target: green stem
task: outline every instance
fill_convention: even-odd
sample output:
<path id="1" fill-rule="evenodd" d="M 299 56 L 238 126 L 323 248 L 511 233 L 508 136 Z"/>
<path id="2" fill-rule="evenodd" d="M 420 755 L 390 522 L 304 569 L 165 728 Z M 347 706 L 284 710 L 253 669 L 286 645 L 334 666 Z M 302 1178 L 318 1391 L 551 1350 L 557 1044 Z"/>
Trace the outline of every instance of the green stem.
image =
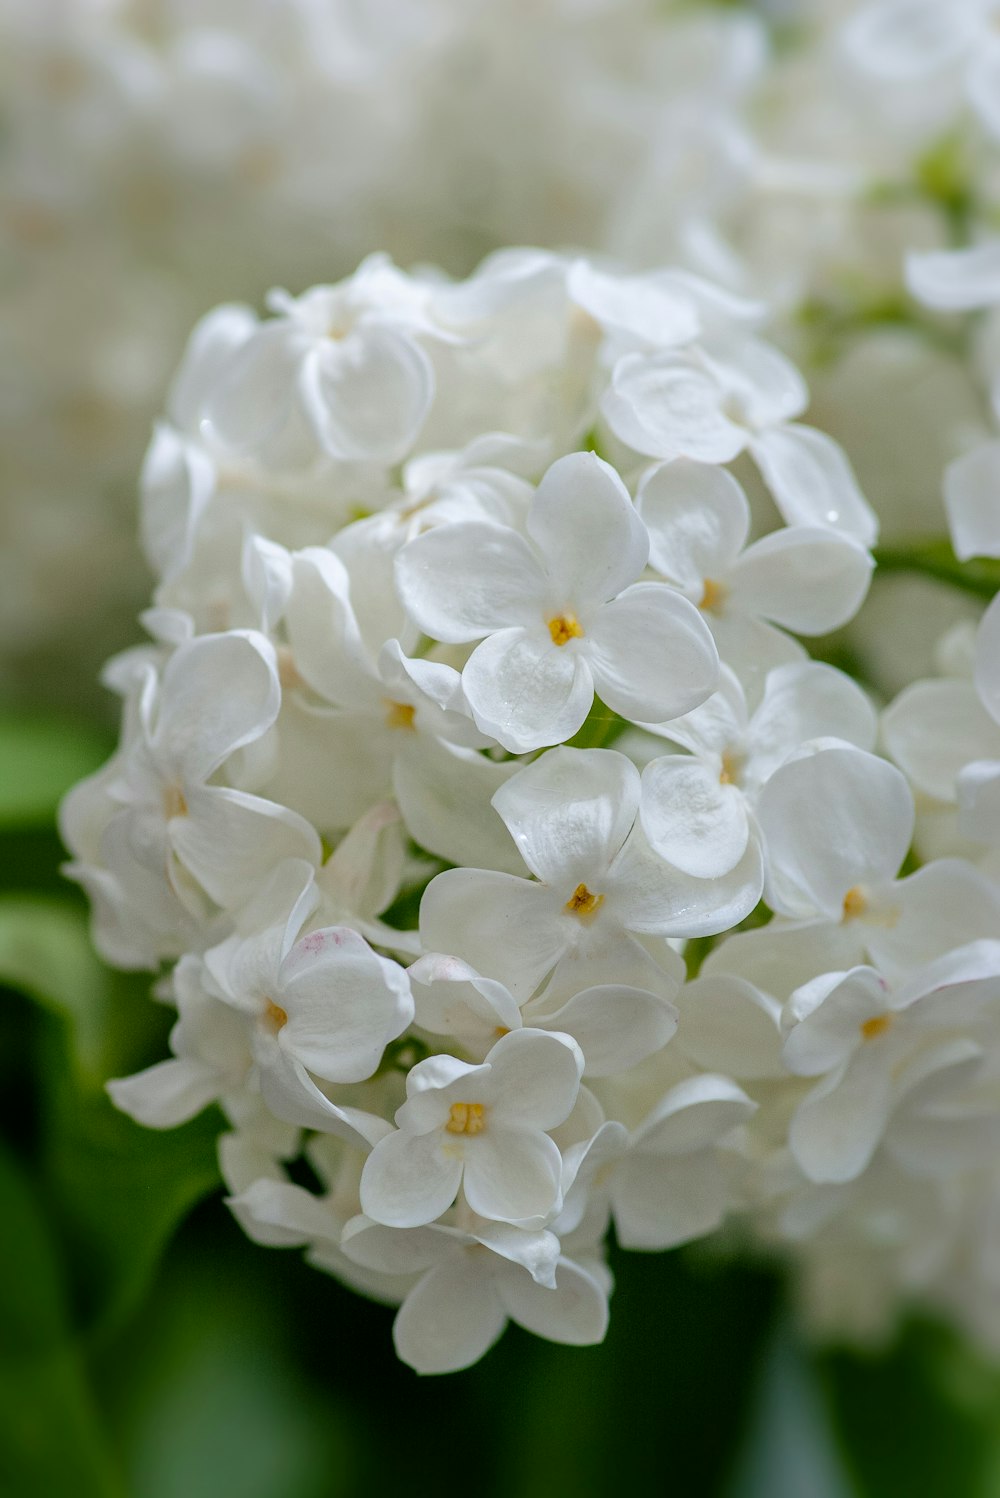
<path id="1" fill-rule="evenodd" d="M 906 572 L 926 576 L 951 585 L 985 600 L 991 600 L 1000 589 L 1000 562 L 990 559 L 978 559 L 963 563 L 955 558 L 947 541 L 936 540 L 907 546 L 889 546 L 875 548 L 874 555 L 878 569 L 883 572 Z"/>

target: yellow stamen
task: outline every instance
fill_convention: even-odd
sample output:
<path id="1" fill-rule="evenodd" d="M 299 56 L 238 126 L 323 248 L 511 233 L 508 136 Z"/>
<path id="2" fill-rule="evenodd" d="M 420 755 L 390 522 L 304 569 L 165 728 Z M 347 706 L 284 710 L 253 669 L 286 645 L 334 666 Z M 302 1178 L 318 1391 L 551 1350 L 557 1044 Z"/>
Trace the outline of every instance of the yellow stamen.
<path id="1" fill-rule="evenodd" d="M 188 806 L 181 787 L 176 784 L 171 784 L 164 789 L 163 798 L 164 813 L 167 820 L 177 817 L 182 817 L 188 815 Z"/>
<path id="2" fill-rule="evenodd" d="M 720 784 L 727 785 L 736 783 L 739 778 L 739 761 L 735 755 L 728 751 L 722 755 L 722 767 L 719 779 Z"/>
<path id="3" fill-rule="evenodd" d="M 288 1017 L 284 1009 L 268 998 L 265 1010 L 265 1019 L 276 1033 L 287 1023 Z"/>
<path id="4" fill-rule="evenodd" d="M 868 908 L 868 900 L 862 886 L 855 886 L 848 890 L 844 898 L 843 907 L 843 917 L 845 921 L 861 917 Z"/>
<path id="5" fill-rule="evenodd" d="M 446 1131 L 455 1134 L 476 1135 L 484 1131 L 486 1123 L 484 1104 L 458 1102 L 451 1105 L 449 1118 L 445 1126 Z"/>
<path id="6" fill-rule="evenodd" d="M 893 1022 L 893 1015 L 889 1013 L 871 1017 L 860 1025 L 860 1032 L 864 1041 L 869 1041 L 886 1033 Z"/>
<path id="7" fill-rule="evenodd" d="M 603 894 L 592 894 L 585 884 L 581 883 L 577 887 L 564 908 L 566 912 L 582 918 L 592 917 L 604 902 Z"/>
<path id="8" fill-rule="evenodd" d="M 719 609 L 726 599 L 728 590 L 724 584 L 710 578 L 706 578 L 703 583 L 703 594 L 698 606 L 701 610 L 710 611 Z"/>
<path id="9" fill-rule="evenodd" d="M 548 626 L 550 635 L 554 644 L 561 647 L 566 645 L 570 639 L 583 637 L 584 632 L 575 615 L 571 612 L 548 619 Z"/>
<path id="10" fill-rule="evenodd" d="M 499 1039 L 510 1033 L 509 1027 L 501 1026 L 496 1026 L 494 1032 L 495 1036 Z"/>
<path id="11" fill-rule="evenodd" d="M 414 721 L 416 713 L 415 706 L 401 702 L 387 700 L 386 724 L 391 728 L 414 731 Z"/>

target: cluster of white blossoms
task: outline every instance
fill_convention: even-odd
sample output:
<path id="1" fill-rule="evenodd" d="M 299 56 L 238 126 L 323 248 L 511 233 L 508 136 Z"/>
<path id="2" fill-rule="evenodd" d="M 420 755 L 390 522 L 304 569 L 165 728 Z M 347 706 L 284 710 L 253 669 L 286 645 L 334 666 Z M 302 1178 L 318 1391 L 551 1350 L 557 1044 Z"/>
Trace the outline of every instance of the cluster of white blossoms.
<path id="1" fill-rule="evenodd" d="M 900 878 L 913 838 L 921 738 L 898 705 L 886 726 L 900 769 L 876 753 L 877 711 L 860 685 L 801 645 L 850 621 L 870 586 L 877 521 L 837 443 L 800 420 L 809 396 L 797 369 L 759 334 L 761 308 L 683 269 L 635 274 L 583 257 L 516 249 L 492 256 L 464 282 L 370 258 L 345 282 L 270 296 L 271 317 L 225 304 L 196 327 L 142 472 L 142 536 L 159 585 L 143 621 L 152 641 L 114 659 L 106 676 L 125 704 L 118 753 L 64 802 L 62 823 L 103 956 L 120 967 L 161 970 L 157 994 L 177 1007 L 171 1058 L 109 1086 L 118 1105 L 152 1127 L 176 1126 L 215 1101 L 228 1121 L 219 1152 L 234 1214 L 258 1242 L 307 1248 L 309 1260 L 367 1294 L 397 1304 L 396 1349 L 418 1371 L 453 1371 L 479 1358 L 510 1320 L 557 1341 L 584 1345 L 603 1337 L 610 1286 L 603 1246 L 610 1224 L 622 1246 L 664 1250 L 731 1226 L 794 1257 L 815 1303 L 837 1319 L 890 1309 L 914 1288 L 943 1300 L 976 1255 L 984 1285 L 1000 1273 L 982 1213 L 1000 1130 L 1000 887 L 970 857 L 938 857 Z M 963 742 L 956 796 L 977 820 L 1000 786 L 1000 724 L 989 718 L 989 752 Z M 993 613 L 968 722 L 1000 714 Z M 943 798 L 942 749 L 930 747 L 932 794 Z"/>

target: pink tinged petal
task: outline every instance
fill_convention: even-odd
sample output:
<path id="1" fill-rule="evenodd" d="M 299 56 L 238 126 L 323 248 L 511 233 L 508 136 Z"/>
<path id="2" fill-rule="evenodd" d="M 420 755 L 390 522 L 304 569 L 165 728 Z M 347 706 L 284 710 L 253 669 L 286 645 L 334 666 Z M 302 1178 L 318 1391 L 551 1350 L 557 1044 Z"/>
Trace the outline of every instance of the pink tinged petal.
<path id="1" fill-rule="evenodd" d="M 480 644 L 468 659 L 461 680 L 477 726 L 511 753 L 519 754 L 567 740 L 581 728 L 593 703 L 594 685 L 588 662 L 573 640 L 563 647 L 554 643 L 545 625 L 531 631 L 516 628 L 501 631 Z"/>
<path id="2" fill-rule="evenodd" d="M 939 0 L 882 0 L 864 7 L 846 28 L 845 42 L 852 60 L 859 66 L 879 77 L 894 81 L 917 80 L 943 70 L 958 60 L 976 36 L 977 22 L 975 7 L 959 3 L 942 6 Z"/>
<path id="3" fill-rule="evenodd" d="M 823 526 L 841 532 L 867 547 L 874 543 L 878 532 L 877 518 L 859 488 L 844 451 L 831 438 L 812 428 L 797 424 L 772 428 L 756 437 L 750 445 L 752 454 L 783 517 L 789 525 Z"/>
<path id="4" fill-rule="evenodd" d="M 457 1372 L 477 1362 L 506 1329 L 507 1317 L 495 1292 L 491 1272 L 477 1260 L 463 1257 L 431 1269 L 406 1298 L 395 1319 L 393 1330 L 394 1346 L 400 1359 L 419 1373 L 434 1374 Z"/>
<path id="5" fill-rule="evenodd" d="M 868 589 L 874 565 L 872 556 L 852 537 L 806 525 L 793 525 L 762 538 L 747 549 L 736 564 L 728 581 L 733 610 L 759 616 L 797 633 L 807 635 L 825 634 L 847 623 L 859 609 Z"/>
<path id="6" fill-rule="evenodd" d="M 720 783 L 719 775 L 691 757 L 664 756 L 649 762 L 642 774 L 641 824 L 653 850 L 682 872 L 703 879 L 716 878 L 731 871 L 743 858 L 749 839 L 749 825 L 742 793 L 736 787 Z"/>
<path id="7" fill-rule="evenodd" d="M 714 691 L 718 678 L 718 653 L 710 630 L 693 604 L 663 583 L 637 583 L 596 613 L 581 646 L 589 663 L 597 693 L 612 710 L 634 720 L 656 722 L 678 717 L 698 706 Z"/>
<path id="8" fill-rule="evenodd" d="M 584 1074 L 588 1076 L 605 1076 L 627 1071 L 661 1048 L 671 1039 L 677 1028 L 677 1013 L 673 1006 L 656 995 L 636 988 L 608 985 L 589 988 L 573 997 L 561 1008 L 545 1017 L 546 1026 L 568 1033 L 577 1041 L 585 1058 Z M 529 1012 L 526 1019 L 541 1022 Z"/>
<path id="9" fill-rule="evenodd" d="M 762 784 L 788 756 L 789 752 L 812 738 L 836 737 L 865 750 L 873 749 L 878 725 L 871 701 L 853 679 L 825 663 L 808 661 L 777 667 L 766 678 L 763 699 L 748 726 L 744 745 L 749 760 L 745 769 L 755 788 Z"/>
<path id="10" fill-rule="evenodd" d="M 774 999 L 743 979 L 720 974 L 700 977 L 682 987 L 677 998 L 679 1017 L 678 1043 L 699 1067 L 749 1080 L 776 1077 L 784 1074 L 781 1052 L 780 1007 Z"/>
<path id="11" fill-rule="evenodd" d="M 273 647 L 262 634 L 234 631 L 227 634 L 201 636 L 178 648 L 167 663 L 160 688 L 156 723 L 149 745 L 164 773 L 181 777 L 187 782 L 201 783 L 233 752 L 260 737 L 277 718 L 281 696 Z"/>
<path id="12" fill-rule="evenodd" d="M 793 1018 L 801 1016 L 787 1035 L 784 1047 L 784 1060 L 790 1071 L 801 1076 L 820 1075 L 841 1066 L 854 1052 L 874 1040 L 866 1040 L 864 1025 L 885 1015 L 891 1003 L 887 985 L 872 968 L 858 967 L 844 975 L 824 975 L 792 994 L 789 1006 Z"/>
<path id="13" fill-rule="evenodd" d="M 559 459 L 545 474 L 534 497 L 527 519 L 527 532 L 547 562 L 554 604 L 559 608 L 591 608 L 615 597 L 641 574 L 648 560 L 649 544 L 647 532 L 618 473 L 593 453 L 577 452 Z"/>
<path id="14" fill-rule="evenodd" d="M 684 1155 L 709 1148 L 752 1116 L 758 1106 L 730 1079 L 720 1075 L 705 1074 L 686 1079 L 671 1088 L 633 1134 L 633 1148 L 643 1154 Z"/>
<path id="15" fill-rule="evenodd" d="M 650 564 L 666 578 L 685 587 L 701 589 L 706 579 L 718 580 L 727 576 L 746 543 L 750 525 L 750 507 L 741 486 L 725 469 L 684 459 L 680 459 L 654 468 L 641 482 L 635 504 L 650 533 Z"/>
<path id="16" fill-rule="evenodd" d="M 617 1240 L 624 1249 L 661 1250 L 706 1236 L 722 1223 L 728 1204 L 726 1179 L 714 1155 L 701 1151 L 689 1156 L 659 1156 L 636 1153 L 617 1164 L 610 1184 Z"/>
<path id="17" fill-rule="evenodd" d="M 198 1059 L 181 1058 L 163 1061 L 131 1077 L 108 1081 L 106 1088 L 115 1106 L 139 1123 L 151 1128 L 172 1128 L 188 1121 L 219 1096 L 223 1084 L 218 1069 Z"/>
<path id="18" fill-rule="evenodd" d="M 548 1136 L 527 1128 L 514 1128 L 491 1117 L 483 1133 L 470 1139 L 465 1150 L 464 1193 L 471 1209 L 485 1218 L 539 1227 L 560 1203 L 562 1163 L 559 1149 Z"/>
<path id="19" fill-rule="evenodd" d="M 360 1184 L 361 1207 L 367 1216 L 387 1226 L 402 1228 L 421 1226 L 432 1222 L 450 1207 L 456 1196 L 463 1173 L 463 1152 L 460 1147 L 445 1148 L 445 1141 L 452 1138 L 439 1129 L 425 1134 L 391 1133 L 377 1144 L 365 1163 Z"/>
<path id="20" fill-rule="evenodd" d="M 995 239 L 965 249 L 908 255 L 906 263 L 906 280 L 911 293 L 920 301 L 936 310 L 948 312 L 970 311 L 988 307 L 1000 302 L 1000 239 Z"/>
<path id="21" fill-rule="evenodd" d="M 492 803 L 506 824 L 529 869 L 544 883 L 559 885 L 597 876 L 607 868 L 624 843 L 634 822 L 640 799 L 640 773 L 627 757 L 613 750 L 582 750 L 559 746 L 522 770 L 495 793 Z"/>
<path id="22" fill-rule="evenodd" d="M 740 862 L 728 873 L 715 879 L 701 879 L 685 873 L 666 862 L 650 848 L 641 827 L 635 830 L 613 869 L 613 883 L 607 902 L 609 916 L 631 931 L 683 937 L 722 933 L 738 923 L 759 903 L 764 881 L 763 863 L 758 839 L 753 835 Z"/>
<path id="23" fill-rule="evenodd" d="M 574 923 L 564 916 L 561 899 L 540 885 L 502 873 L 472 869 L 447 870 L 432 880 L 422 898 L 420 912 L 421 939 L 426 949 L 455 953 L 480 972 L 500 978 L 520 1002 L 527 999 L 576 938 Z"/>
<path id="24" fill-rule="evenodd" d="M 317 341 L 302 364 L 298 381 L 304 408 L 322 446 L 330 455 L 341 460 L 390 464 L 403 460 L 415 441 L 426 418 L 434 395 L 434 373 L 426 353 L 412 340 L 389 329 L 367 326 L 340 340 Z"/>
<path id="25" fill-rule="evenodd" d="M 962 680 L 942 679 L 916 682 L 904 689 L 882 716 L 882 732 L 886 749 L 917 789 L 941 801 L 954 803 L 957 795 L 957 780 L 960 772 L 971 760 L 1000 758 L 1000 726 L 983 710 L 972 683 Z"/>
<path id="26" fill-rule="evenodd" d="M 393 769 L 393 790 L 409 832 L 419 846 L 460 867 L 485 867 L 511 874 L 524 874 L 524 863 L 508 831 L 490 803 L 493 796 L 521 767 L 516 763 L 497 763 L 474 751 L 446 744 L 421 735 L 411 737 L 396 757 Z"/>
<path id="27" fill-rule="evenodd" d="M 999 558 L 1000 552 L 1000 439 L 984 443 L 952 462 L 944 472 L 944 497 L 950 533 L 955 554 L 961 562 L 978 556 Z M 997 300 L 1000 304 L 1000 243 L 997 247 Z"/>
<path id="28" fill-rule="evenodd" d="M 860 749 L 825 747 L 787 762 L 774 773 L 761 793 L 757 813 L 768 851 L 768 903 L 779 913 L 800 917 L 818 913 L 836 922 L 843 917 L 845 896 L 855 886 L 881 883 L 892 878 L 909 848 L 914 826 L 914 806 L 905 779 L 895 767 Z"/>
<path id="29" fill-rule="evenodd" d="M 600 1343 L 606 1334 L 608 1322 L 608 1305 L 606 1291 L 596 1278 L 580 1266 L 562 1257 L 557 1264 L 554 1289 L 547 1287 L 511 1270 L 498 1272 L 495 1280 L 496 1292 L 507 1316 L 526 1330 L 563 1345 L 588 1346 Z"/>
<path id="30" fill-rule="evenodd" d="M 706 463 L 729 463 L 747 446 L 748 429 L 729 420 L 723 413 L 724 392 L 715 378 L 687 356 L 667 354 L 649 357 L 633 353 L 622 358 L 614 368 L 611 383 L 602 400 L 601 413 L 615 435 L 635 451 L 651 457 L 668 460 L 683 457 Z"/>
<path id="31" fill-rule="evenodd" d="M 322 851 L 316 832 L 306 820 L 285 807 L 235 789 L 211 786 L 189 795 L 188 815 L 172 819 L 169 836 L 175 854 L 216 903 L 230 909 L 250 897 L 257 883 L 286 858 L 302 860 L 318 865 Z"/>
<path id="32" fill-rule="evenodd" d="M 843 1066 L 826 1077 L 799 1106 L 789 1128 L 789 1145 L 798 1165 L 812 1181 L 831 1183 L 846 1182 L 857 1178 L 869 1165 L 888 1121 L 890 1110 L 890 1081 L 885 1049 L 876 1043 L 860 1048 Z"/>
<path id="33" fill-rule="evenodd" d="M 987 35 L 974 51 L 967 76 L 967 87 L 972 104 L 984 126 L 996 140 L 1000 140 L 1000 43 L 995 35 Z M 1000 301 L 1000 290 L 996 297 Z"/>
<path id="34" fill-rule="evenodd" d="M 302 938 L 283 961 L 279 974 L 279 993 L 275 1000 L 288 1017 L 279 1032 L 279 1044 L 295 1055 L 309 1070 L 328 1081 L 346 1083 L 364 1080 L 376 1071 L 387 1043 L 401 1034 L 413 1018 L 414 1006 L 405 972 L 397 964 L 378 957 L 358 933 L 342 926 L 312 932 Z"/>
<path id="35" fill-rule="evenodd" d="M 215 466 L 205 452 L 164 423 L 157 423 L 143 465 L 140 483 L 141 495 L 141 539 L 144 552 L 151 566 L 165 583 L 176 577 L 188 563 L 202 515 L 215 490 Z"/>
<path id="36" fill-rule="evenodd" d="M 491 1070 L 488 1083 L 491 1117 L 509 1127 L 552 1130 L 565 1121 L 575 1105 L 583 1068 L 583 1056 L 575 1041 L 567 1035 L 560 1036 L 540 1030 L 520 1029 L 502 1037 L 493 1047 L 485 1061 Z"/>
<path id="37" fill-rule="evenodd" d="M 446 643 L 464 643 L 515 625 L 530 627 L 542 623 L 549 584 L 529 543 L 514 530 L 482 521 L 441 525 L 414 539 L 398 553 L 395 566 L 396 583 L 403 606 L 424 632 Z"/>

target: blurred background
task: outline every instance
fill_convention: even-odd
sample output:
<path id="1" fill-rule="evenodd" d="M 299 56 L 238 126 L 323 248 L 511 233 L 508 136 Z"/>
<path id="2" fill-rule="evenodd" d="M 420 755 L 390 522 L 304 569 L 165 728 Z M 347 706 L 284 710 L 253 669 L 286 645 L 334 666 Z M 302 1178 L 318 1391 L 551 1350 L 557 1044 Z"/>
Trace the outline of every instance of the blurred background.
<path id="1" fill-rule="evenodd" d="M 804 83 L 794 64 L 751 110 L 773 47 L 850 6 L 571 0 L 0 0 L 0 1262 L 0 1493 L 11 1498 L 335 1498 L 397 1487 L 473 1489 L 479 1498 L 669 1492 L 706 1498 L 978 1498 L 1000 1493 L 1000 1376 L 937 1326 L 908 1323 L 891 1344 L 867 1349 L 807 1346 L 793 1330 L 795 1290 L 773 1266 L 730 1251 L 612 1257 L 617 1286 L 606 1345 L 574 1352 L 511 1330 L 477 1368 L 423 1381 L 394 1359 L 391 1315 L 286 1253 L 253 1246 L 223 1206 L 213 1145 L 221 1123 L 211 1112 L 167 1136 L 145 1132 L 109 1107 L 102 1083 L 160 1059 L 171 1015 L 149 996 L 149 977 L 110 973 L 90 951 L 83 898 L 60 878 L 55 812 L 61 793 L 110 754 L 115 728 L 100 663 L 135 640 L 150 582 L 137 541 L 136 494 L 143 452 L 185 339 L 198 316 L 222 299 L 261 303 L 268 288 L 335 280 L 375 248 L 462 274 L 498 243 L 581 245 L 648 262 L 692 262 L 744 290 L 766 277 L 781 318 L 839 258 L 849 262 L 858 215 L 819 225 L 816 207 L 781 188 L 760 208 L 758 135 Z M 940 531 L 937 452 L 899 454 L 886 421 L 857 432 L 859 383 L 870 379 L 915 430 L 922 400 L 953 430 L 973 431 L 982 413 L 960 362 L 893 326 L 861 352 L 825 302 L 818 323 L 826 357 L 812 368 L 820 416 L 889 499 L 906 503 L 910 529 Z M 891 607 L 876 602 L 886 690 L 924 665 L 889 648 Z M 960 604 L 936 593 L 926 609 L 925 653 Z M 844 101 L 814 96 L 801 128 L 822 156 L 824 112 Z M 785 321 L 786 342 L 803 356 L 803 322 Z M 924 234 L 915 208 L 904 232 Z"/>

